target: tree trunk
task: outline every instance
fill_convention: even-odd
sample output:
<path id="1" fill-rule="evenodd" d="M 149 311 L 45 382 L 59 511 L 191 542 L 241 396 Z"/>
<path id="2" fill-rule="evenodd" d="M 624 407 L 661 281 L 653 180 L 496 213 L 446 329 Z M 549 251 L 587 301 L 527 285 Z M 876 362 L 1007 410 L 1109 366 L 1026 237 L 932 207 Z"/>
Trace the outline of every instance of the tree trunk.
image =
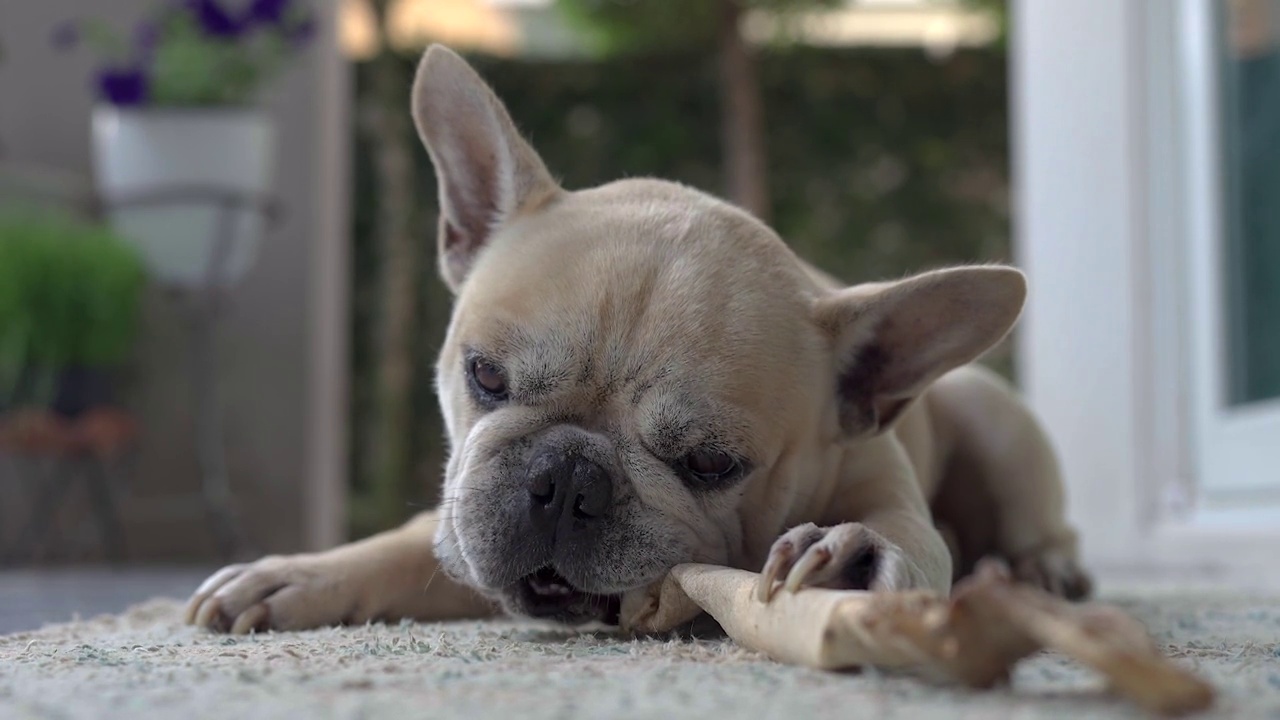
<path id="1" fill-rule="evenodd" d="M 371 105 L 364 114 L 373 138 L 379 204 L 376 224 L 380 254 L 381 291 L 376 316 L 381 320 L 377 337 L 377 387 L 374 431 L 370 441 L 371 508 L 381 522 L 398 522 L 404 514 L 411 472 L 412 394 L 414 378 L 413 339 L 417 308 L 415 288 L 418 272 L 418 255 L 412 230 L 414 177 L 407 100 L 410 82 L 402 63 L 394 54 L 385 35 L 386 0 L 375 0 L 374 5 L 381 41 L 372 79 Z"/>
<path id="2" fill-rule="evenodd" d="M 722 0 L 720 29 L 718 42 L 722 123 L 722 145 L 729 198 L 764 222 L 770 222 L 771 210 L 768 183 L 763 103 L 754 53 L 742 36 L 739 25 L 743 8 L 738 0 Z"/>

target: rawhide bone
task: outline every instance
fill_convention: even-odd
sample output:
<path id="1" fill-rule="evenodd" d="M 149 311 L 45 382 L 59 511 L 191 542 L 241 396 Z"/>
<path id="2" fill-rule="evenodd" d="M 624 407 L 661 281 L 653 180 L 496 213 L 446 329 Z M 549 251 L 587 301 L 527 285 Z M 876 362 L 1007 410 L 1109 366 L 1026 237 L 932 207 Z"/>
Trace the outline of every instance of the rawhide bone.
<path id="1" fill-rule="evenodd" d="M 706 611 L 736 643 L 782 662 L 828 670 L 842 670 L 868 666 L 887 671 L 903 671 L 984 689 L 1008 682 L 1013 664 L 1041 649 L 1055 650 L 1104 674 L 1113 688 L 1154 713 L 1177 716 L 1211 706 L 1215 692 L 1209 684 L 1163 656 L 1140 622 L 1116 608 L 1095 603 L 1070 603 L 1032 586 L 1013 582 L 1004 564 L 989 560 L 956 586 L 950 598 L 926 591 L 876 592 L 805 588 L 796 593 L 778 592 L 766 603 L 756 598 L 757 573 L 701 564 L 682 564 L 642 596 L 628 597 L 622 608 L 622 629 L 640 633 L 667 632 Z"/>

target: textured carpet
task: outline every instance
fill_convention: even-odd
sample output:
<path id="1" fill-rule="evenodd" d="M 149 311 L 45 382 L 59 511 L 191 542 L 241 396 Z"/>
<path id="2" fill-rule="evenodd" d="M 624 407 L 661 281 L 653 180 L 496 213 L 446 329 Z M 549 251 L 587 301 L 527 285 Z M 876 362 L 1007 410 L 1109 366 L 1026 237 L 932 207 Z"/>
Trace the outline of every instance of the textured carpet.
<path id="1" fill-rule="evenodd" d="M 626 640 L 603 633 L 576 632 L 513 622 L 379 625 L 233 638 L 208 634 L 180 625 L 177 601 L 155 599 L 120 615 L 46 627 L 38 631 L 0 636 L 0 718 L 205 718 L 467 718 L 738 718 L 799 716 L 817 718 L 1073 718 L 1142 717 L 1128 702 L 1104 694 L 1096 676 L 1058 656 L 1046 654 L 1023 661 L 1010 688 L 984 692 L 940 688 L 902 677 L 818 672 L 776 664 L 721 639 L 675 640 Z M 1139 617 L 1177 660 L 1195 668 L 1219 687 L 1222 697 L 1210 716 L 1280 720 L 1280 598 L 1248 599 L 1163 590 L 1109 598 Z"/>

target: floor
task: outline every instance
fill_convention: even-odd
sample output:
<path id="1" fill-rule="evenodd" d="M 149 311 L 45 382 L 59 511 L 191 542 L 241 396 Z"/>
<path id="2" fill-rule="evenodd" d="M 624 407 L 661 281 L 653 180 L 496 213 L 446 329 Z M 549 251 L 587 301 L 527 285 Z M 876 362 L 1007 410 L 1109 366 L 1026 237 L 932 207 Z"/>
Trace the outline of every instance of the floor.
<path id="1" fill-rule="evenodd" d="M 91 618 L 100 614 L 119 613 L 135 604 L 158 597 L 185 600 L 199 584 L 217 568 L 212 566 L 136 566 L 117 569 L 106 567 L 80 567 L 21 569 L 0 569 L 0 635 L 36 629 L 48 623 Z M 1138 584 L 1151 589 L 1200 586 L 1234 587 L 1244 592 L 1280 594 L 1280 577 L 1226 578 L 1206 578 L 1204 572 L 1154 572 L 1131 568 L 1116 568 L 1096 574 L 1103 588 L 1118 583 L 1127 586 Z"/>
<path id="2" fill-rule="evenodd" d="M 775 663 L 723 639 L 637 638 L 498 620 L 474 623 L 394 623 L 237 637 L 210 634 L 184 625 L 179 600 L 149 601 L 124 613 L 0 637 L 0 717 L 72 720 L 159 720 L 163 718 L 263 720 L 285 717 L 349 720 L 428 717 L 435 720 L 610 718 L 645 720 L 749 720 L 793 716 L 837 720 L 863 715 L 884 720 L 941 720 L 1007 718 L 1022 720 L 1138 720 L 1149 717 L 1129 701 L 1106 693 L 1100 679 L 1080 664 L 1055 653 L 1038 654 L 1019 664 L 1011 685 L 980 693 L 877 673 L 831 673 Z M 1125 590 L 1109 589 L 1110 600 L 1143 623 L 1175 662 L 1213 684 L 1219 695 L 1214 709 L 1198 718 L 1280 718 L 1280 596 L 1250 597 L 1218 588 Z M 0 575 L 1 599 L 26 625 L 49 616 L 94 612 L 150 592 L 182 597 L 191 590 L 190 570 L 164 572 Z"/>
<path id="3" fill-rule="evenodd" d="M 186 598 L 213 569 L 204 567 L 152 567 L 119 569 L 74 567 L 53 569 L 22 569 L 0 570 L 0 635 L 39 628 L 46 623 L 93 617 L 105 613 L 118 613 L 135 604 L 156 597 Z"/>

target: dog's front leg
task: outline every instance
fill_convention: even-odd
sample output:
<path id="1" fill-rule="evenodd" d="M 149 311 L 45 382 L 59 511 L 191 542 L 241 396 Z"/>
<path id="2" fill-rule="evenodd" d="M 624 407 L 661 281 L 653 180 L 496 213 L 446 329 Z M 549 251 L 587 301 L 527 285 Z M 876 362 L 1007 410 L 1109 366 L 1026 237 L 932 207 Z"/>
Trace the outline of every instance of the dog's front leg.
<path id="1" fill-rule="evenodd" d="M 792 592 L 805 585 L 844 589 L 896 590 L 925 589 L 945 594 L 949 593 L 952 575 L 952 559 L 946 543 L 931 521 L 927 507 L 915 484 L 883 476 L 844 491 L 819 523 L 805 523 L 785 531 L 772 546 L 760 579 L 759 598 L 767 600 L 778 580 L 782 580 L 785 589 Z"/>
<path id="2" fill-rule="evenodd" d="M 485 617 L 495 613 L 490 604 L 440 571 L 432 546 L 438 520 L 437 511 L 421 513 L 401 527 L 321 553 L 266 557 L 253 563 L 226 567 L 206 580 L 188 602 L 186 622 L 217 631 L 240 634 L 255 630 L 295 630 L 334 625 L 405 619 L 438 620 Z"/>

